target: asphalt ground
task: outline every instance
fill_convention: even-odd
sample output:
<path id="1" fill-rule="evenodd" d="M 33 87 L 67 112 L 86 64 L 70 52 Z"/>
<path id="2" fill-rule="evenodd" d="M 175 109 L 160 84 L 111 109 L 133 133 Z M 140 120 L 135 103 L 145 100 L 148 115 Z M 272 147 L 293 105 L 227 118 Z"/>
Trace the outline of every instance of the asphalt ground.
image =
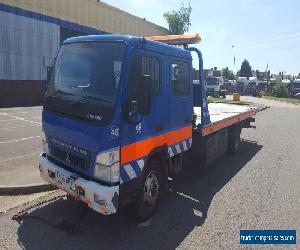
<path id="1" fill-rule="evenodd" d="M 41 151 L 41 107 L 18 107 L 16 108 L 0 108 L 0 186 L 7 186 L 22 185 L 38 183 L 43 183 L 39 175 L 37 157 Z"/>
<path id="2" fill-rule="evenodd" d="M 27 204 L 0 214 L 0 249 L 7 249 L 167 249 L 181 248 L 188 249 L 293 249 L 299 248 L 300 212 L 300 140 L 299 136 L 300 108 L 273 107 L 257 114 L 256 121 L 257 129 L 243 129 L 242 140 L 238 155 L 234 157 L 224 156 L 214 163 L 207 172 L 200 172 L 196 170 L 198 166 L 197 162 L 189 162 L 185 165 L 191 169 L 183 173 L 176 178 L 176 183 L 167 194 L 154 217 L 145 223 L 139 225 L 135 220 L 129 207 L 117 215 L 105 217 L 89 209 L 85 210 L 76 202 L 62 199 L 34 208 L 28 212 L 29 216 L 18 223 L 10 219 L 17 211 L 28 206 Z M 239 241 L 239 229 L 297 229 L 297 245 L 269 246 L 255 245 L 240 246 Z M 74 231 L 73 235 L 66 234 L 66 227 L 56 227 L 63 221 L 74 224 L 68 224 Z M 33 205 L 61 192 L 57 191 L 33 201 Z"/>

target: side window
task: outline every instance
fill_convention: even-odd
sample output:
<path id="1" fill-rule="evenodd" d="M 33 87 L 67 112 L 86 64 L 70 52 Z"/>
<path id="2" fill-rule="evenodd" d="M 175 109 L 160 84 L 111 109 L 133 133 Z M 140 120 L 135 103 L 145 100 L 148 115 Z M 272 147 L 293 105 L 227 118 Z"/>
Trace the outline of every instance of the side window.
<path id="1" fill-rule="evenodd" d="M 154 57 L 148 56 L 137 55 L 135 56 L 134 56 L 131 63 L 128 81 L 127 90 L 127 99 L 132 100 L 137 100 L 139 80 L 141 76 L 145 75 L 149 75 L 152 81 L 152 85 L 151 96 L 152 100 L 156 97 L 159 92 L 160 86 L 160 63 L 158 59 Z"/>
<path id="2" fill-rule="evenodd" d="M 172 83 L 172 87 L 173 95 L 176 97 L 184 97 L 189 95 L 189 68 L 187 63 L 179 62 L 175 62 L 171 64 Z"/>

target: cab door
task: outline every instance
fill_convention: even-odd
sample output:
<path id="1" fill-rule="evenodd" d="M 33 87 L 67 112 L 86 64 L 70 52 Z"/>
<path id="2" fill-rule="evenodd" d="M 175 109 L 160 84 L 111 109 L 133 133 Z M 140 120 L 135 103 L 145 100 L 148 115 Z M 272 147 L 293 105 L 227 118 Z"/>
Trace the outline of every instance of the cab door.
<path id="1" fill-rule="evenodd" d="M 170 101 L 170 125 L 172 130 L 184 128 L 192 125 L 193 105 L 192 88 L 191 84 L 192 80 L 192 69 L 191 62 L 182 58 L 178 58 L 172 57 L 169 62 L 170 74 L 170 90 L 171 94 Z"/>
<path id="2" fill-rule="evenodd" d="M 165 83 L 168 76 L 163 74 L 163 68 L 165 65 L 165 57 L 158 53 L 144 50 L 137 50 L 133 56 L 130 64 L 127 82 L 126 91 L 125 103 L 131 101 L 139 100 L 140 78 L 146 75 L 150 77 L 151 81 L 151 95 L 150 110 L 149 114 L 142 116 L 138 114 L 134 118 L 135 121 L 141 121 L 139 122 L 125 122 L 124 126 L 123 141 L 125 145 L 131 144 L 135 142 L 155 137 L 163 133 L 166 129 L 169 115 L 168 108 L 168 96 L 166 96 L 166 88 Z"/>

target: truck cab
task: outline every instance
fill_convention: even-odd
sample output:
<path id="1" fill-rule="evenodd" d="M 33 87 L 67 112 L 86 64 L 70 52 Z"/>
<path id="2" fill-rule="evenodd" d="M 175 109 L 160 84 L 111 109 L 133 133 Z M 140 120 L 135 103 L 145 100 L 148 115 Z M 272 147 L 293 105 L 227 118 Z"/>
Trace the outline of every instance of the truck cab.
<path id="1" fill-rule="evenodd" d="M 205 77 L 204 83 L 205 85 L 205 89 L 207 96 L 217 97 L 217 98 L 221 96 L 225 98 L 226 96 L 223 77 L 214 77 L 210 76 L 212 77 Z"/>
<path id="2" fill-rule="evenodd" d="M 300 79 L 295 79 L 292 85 L 292 96 L 295 97 L 300 98 Z"/>
<path id="3" fill-rule="evenodd" d="M 236 87 L 237 92 L 243 95 L 246 93 L 247 88 L 249 84 L 248 78 L 246 77 L 238 77 Z"/>
<path id="4" fill-rule="evenodd" d="M 141 195 L 138 191 L 140 185 L 145 185 L 146 193 L 141 194 L 145 197 L 143 207 L 154 207 L 162 179 L 166 179 L 169 169 L 157 172 L 160 157 L 170 158 L 191 148 L 193 107 L 192 77 L 192 60 L 190 52 L 184 49 L 136 37 L 112 35 L 73 37 L 64 42 L 53 65 L 49 78 L 43 112 L 43 153 L 39 158 L 41 175 L 46 181 L 88 204 L 93 209 L 103 214 L 117 213 L 118 208 Z"/>

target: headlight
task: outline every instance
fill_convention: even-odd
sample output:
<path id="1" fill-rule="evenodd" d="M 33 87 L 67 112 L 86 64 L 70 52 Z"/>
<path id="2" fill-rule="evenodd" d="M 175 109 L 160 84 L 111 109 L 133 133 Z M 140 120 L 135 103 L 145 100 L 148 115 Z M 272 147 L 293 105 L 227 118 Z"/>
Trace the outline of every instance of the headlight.
<path id="1" fill-rule="evenodd" d="M 119 164 L 119 147 L 118 147 L 108 150 L 109 151 L 99 153 L 96 158 L 94 172 L 94 177 L 99 180 L 111 183 L 115 183 L 119 182 L 120 175 L 119 172 L 120 165 Z"/>
<path id="2" fill-rule="evenodd" d="M 44 153 L 48 154 L 49 153 L 49 149 L 46 137 L 44 130 L 42 130 L 42 148 Z"/>

